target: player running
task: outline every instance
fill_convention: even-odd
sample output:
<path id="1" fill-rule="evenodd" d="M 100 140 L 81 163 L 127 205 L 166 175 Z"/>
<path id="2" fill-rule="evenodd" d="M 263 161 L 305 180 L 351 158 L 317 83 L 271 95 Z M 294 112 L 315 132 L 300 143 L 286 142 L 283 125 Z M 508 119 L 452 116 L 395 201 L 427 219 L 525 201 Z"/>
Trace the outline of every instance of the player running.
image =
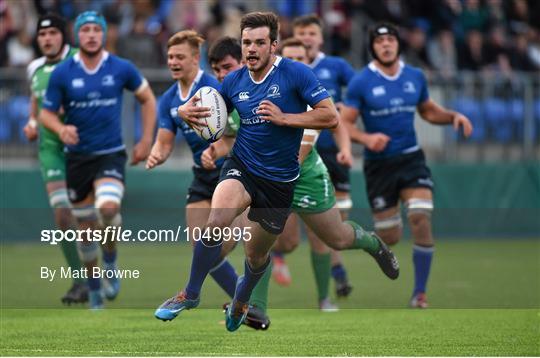
<path id="1" fill-rule="evenodd" d="M 336 104 L 340 110 L 342 98 L 342 88 L 346 86 L 355 73 L 352 67 L 342 58 L 325 55 L 321 50 L 323 44 L 322 23 L 319 17 L 315 15 L 306 15 L 296 18 L 293 22 L 293 31 L 294 37 L 300 39 L 308 49 L 308 65 L 312 68 L 322 85 L 326 88 Z M 337 198 L 336 207 L 340 209 L 343 221 L 348 217 L 348 212 L 352 207 L 352 202 L 349 195 L 350 187 L 350 164 L 346 164 L 337 160 L 340 150 L 334 139 L 331 132 L 323 129 L 317 142 L 317 149 L 330 174 Z M 350 294 L 352 287 L 349 283 L 346 270 L 340 253 L 331 249 L 332 268 L 331 272 L 336 284 L 336 296 L 345 297 Z M 274 277 L 279 284 L 288 285 L 291 280 L 289 270 L 277 245 L 274 251 Z"/>
<path id="2" fill-rule="evenodd" d="M 230 331 L 236 331 L 245 319 L 248 312 L 248 303 L 252 290 L 266 270 L 270 261 L 269 252 L 278 235 L 282 232 L 291 207 L 295 182 L 299 175 L 298 154 L 303 128 L 308 127 L 319 129 L 335 127 L 338 123 L 336 110 L 328 94 L 307 66 L 276 56 L 278 19 L 274 13 L 250 13 L 243 17 L 241 23 L 242 55 L 247 66 L 225 77 L 221 91 L 230 112 L 236 107 L 241 119 L 241 124 L 231 155 L 223 165 L 219 184 L 214 193 L 209 220 L 206 226 L 210 233 L 230 226 L 235 218 L 248 209 L 241 226 L 249 229 L 249 237 L 244 238 L 246 254 L 245 273 L 238 280 L 235 295 L 226 312 L 226 328 Z M 198 306 L 201 287 L 212 264 L 220 254 L 222 242 L 219 237 L 211 236 L 196 243 L 190 279 L 186 287 L 179 294 L 164 302 L 155 312 L 156 317 L 165 320 L 173 319 L 183 310 Z M 196 126 L 204 124 L 200 119 L 210 115 L 209 108 L 196 106 L 197 97 L 178 108 L 181 118 Z M 347 245 L 361 247 L 380 245 L 377 238 L 347 225 L 352 240 Z M 312 107 L 313 111 L 305 112 L 307 105 Z"/>
<path id="3" fill-rule="evenodd" d="M 37 24 L 37 44 L 43 56 L 31 62 L 27 69 L 28 78 L 31 84 L 31 116 L 23 131 L 31 142 L 39 137 L 39 150 L 38 154 L 42 176 L 49 198 L 50 205 L 53 209 L 56 226 L 61 230 L 76 229 L 78 224 L 72 214 L 65 179 L 65 163 L 64 146 L 57 134 L 38 124 L 37 120 L 42 106 L 43 96 L 47 87 L 51 73 L 60 62 L 73 56 L 77 50 L 71 47 L 67 42 L 66 23 L 63 18 L 55 14 L 46 14 L 39 17 Z M 83 278 L 75 278 L 71 287 L 61 299 L 64 304 L 83 303 L 88 300 L 88 288 Z M 75 242 L 61 241 L 60 246 L 67 263 L 72 271 L 77 271 L 82 267 Z M 60 120 L 64 120 L 63 116 L 59 116 Z"/>
<path id="4" fill-rule="evenodd" d="M 121 114 L 123 89 L 133 91 L 141 106 L 143 132 L 141 140 L 133 147 L 131 165 L 146 159 L 150 151 L 155 127 L 155 98 L 146 80 L 132 63 L 109 53 L 103 49 L 107 28 L 104 17 L 92 10 L 79 14 L 75 22 L 74 31 L 80 50 L 76 55 L 57 66 L 51 75 L 39 119 L 45 127 L 59 135 L 66 146 L 66 180 L 70 199 L 74 207 L 73 211 L 79 222 L 79 228 L 85 230 L 121 225 L 120 207 L 124 191 L 124 178 L 126 158 L 125 147 L 121 135 Z M 97 266 L 98 242 L 88 240 L 80 246 L 82 260 L 90 273 Z M 90 308 L 97 309 L 104 307 L 100 278 L 90 275 L 88 280 Z M 117 272 L 117 251 L 115 242 L 109 240 L 103 246 L 104 269 Z M 105 298 L 114 299 L 119 293 L 120 283 L 118 277 L 104 280 Z M 66 112 L 65 124 L 58 117 L 61 108 Z"/>
<path id="5" fill-rule="evenodd" d="M 411 307 L 426 308 L 428 305 L 425 293 L 434 249 L 431 225 L 431 213 L 433 209 L 433 184 L 430 171 L 425 162 L 424 154 L 417 142 L 414 126 L 414 118 L 416 109 L 423 119 L 434 124 L 452 124 L 457 131 L 462 126 L 465 137 L 470 136 L 473 129 L 469 120 L 462 114 L 445 109 L 429 98 L 426 80 L 422 71 L 401 62 L 399 58 L 401 46 L 398 30 L 391 24 L 379 23 L 369 32 L 369 48 L 374 60 L 350 81 L 345 102 L 346 106 L 342 111 L 342 118 L 347 122 L 354 122 L 360 113 L 365 127 L 365 133 L 351 125 L 351 139 L 365 145 L 365 156 L 364 169 L 368 197 L 373 214 L 375 231 L 389 245 L 397 244 L 402 234 L 402 221 L 399 209 L 399 203 L 404 204 L 414 241 L 413 258 L 415 273 L 415 283 L 410 303 Z"/>

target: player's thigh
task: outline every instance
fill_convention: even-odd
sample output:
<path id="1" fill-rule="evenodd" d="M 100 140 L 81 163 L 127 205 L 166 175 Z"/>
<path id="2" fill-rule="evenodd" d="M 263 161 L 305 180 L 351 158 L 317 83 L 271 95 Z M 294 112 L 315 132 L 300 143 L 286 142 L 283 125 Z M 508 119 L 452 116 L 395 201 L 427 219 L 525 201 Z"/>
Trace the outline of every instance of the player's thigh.
<path id="1" fill-rule="evenodd" d="M 401 215 L 399 210 L 399 206 L 395 206 L 384 210 L 373 212 L 373 218 L 375 230 L 376 232 L 386 244 L 390 245 L 394 245 L 400 240 L 402 233 L 402 228 Z"/>
<path id="2" fill-rule="evenodd" d="M 351 226 L 345 223 L 341 219 L 340 212 L 337 208 L 333 208 L 320 213 L 302 213 L 301 216 L 302 220 L 317 236 L 321 240 L 327 245 L 336 249 L 344 249 L 347 245 L 347 237 L 353 234 L 353 230 Z"/>
<path id="3" fill-rule="evenodd" d="M 421 187 L 417 187 L 419 188 L 406 188 L 401 190 L 400 193 L 400 197 L 401 201 L 405 203 L 409 201 L 411 199 L 418 199 L 433 200 L 433 195 L 431 190 L 427 188 Z"/>
<path id="4" fill-rule="evenodd" d="M 215 190 L 212 198 L 211 209 L 208 220 L 208 226 L 215 227 L 226 227 L 231 226 L 235 218 L 243 212 L 251 203 L 251 198 L 244 186 L 239 180 L 233 179 L 225 179 L 218 184 Z"/>
<path id="5" fill-rule="evenodd" d="M 206 224 L 208 220 L 211 204 L 211 200 L 203 200 L 195 202 L 189 203 L 186 206 L 186 224 L 189 229 L 189 231 L 193 236 L 194 232 L 193 229 L 197 227 L 198 228 L 203 228 Z M 195 242 L 192 237 L 188 237 L 190 241 L 193 245 Z"/>
<path id="6" fill-rule="evenodd" d="M 96 208 L 103 211 L 118 211 L 121 205 L 121 202 L 123 198 L 124 189 L 124 185 L 123 181 L 117 179 L 112 177 L 100 177 L 94 181 L 94 191 L 96 199 Z"/>
<path id="7" fill-rule="evenodd" d="M 293 251 L 299 244 L 301 236 L 300 233 L 300 228 L 297 214 L 291 213 L 288 218 L 283 231 L 278 237 L 275 244 L 274 249 L 275 251 L 283 253 L 289 253 Z"/>

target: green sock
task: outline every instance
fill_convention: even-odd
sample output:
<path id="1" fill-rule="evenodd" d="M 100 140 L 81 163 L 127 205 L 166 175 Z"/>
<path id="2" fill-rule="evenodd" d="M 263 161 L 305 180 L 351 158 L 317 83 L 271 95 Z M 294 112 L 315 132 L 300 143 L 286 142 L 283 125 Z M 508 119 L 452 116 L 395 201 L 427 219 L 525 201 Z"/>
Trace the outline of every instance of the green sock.
<path id="1" fill-rule="evenodd" d="M 266 313 L 268 300 L 268 294 L 269 284 L 272 272 L 272 260 L 267 268 L 265 273 L 259 280 L 259 281 L 253 290 L 250 297 L 250 304 L 255 305 L 265 313 Z"/>
<path id="2" fill-rule="evenodd" d="M 68 264 L 72 271 L 80 270 L 81 266 L 81 263 L 77 249 L 76 242 L 70 241 L 62 240 L 60 244 L 63 254 Z M 75 278 L 74 282 L 79 283 L 83 283 L 86 281 L 82 278 Z"/>
<path id="3" fill-rule="evenodd" d="M 331 257 L 330 253 L 322 254 L 315 253 L 314 251 L 311 251 L 311 257 L 312 267 L 314 274 L 316 282 L 318 297 L 319 302 L 329 297 L 329 285 L 331 274 Z"/>
<path id="4" fill-rule="evenodd" d="M 374 234 L 366 231 L 359 225 L 353 221 L 350 220 L 345 222 L 350 225 L 353 229 L 355 234 L 355 240 L 351 249 L 363 249 L 369 253 L 375 253 L 380 247 L 379 241 Z"/>

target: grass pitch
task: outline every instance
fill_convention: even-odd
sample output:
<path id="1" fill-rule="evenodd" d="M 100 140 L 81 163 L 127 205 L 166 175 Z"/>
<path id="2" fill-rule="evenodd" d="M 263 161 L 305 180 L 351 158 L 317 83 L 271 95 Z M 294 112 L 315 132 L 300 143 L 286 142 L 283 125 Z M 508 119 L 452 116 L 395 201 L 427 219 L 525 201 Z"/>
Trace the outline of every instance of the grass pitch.
<path id="1" fill-rule="evenodd" d="M 540 355 L 540 242 L 532 240 L 439 241 L 429 286 L 429 297 L 432 308 L 422 311 L 405 308 L 412 286 L 412 271 L 410 243 L 405 242 L 395 247 L 403 271 L 398 281 L 390 281 L 383 276 L 369 256 L 360 252 L 346 252 L 344 258 L 354 289 L 350 298 L 338 302 L 342 310 L 336 313 L 320 313 L 316 308 L 315 286 L 310 267 L 308 247 L 304 245 L 287 258 L 294 279 L 290 288 L 279 287 L 272 283 L 270 288 L 271 326 L 268 331 L 254 331 L 245 327 L 234 333 L 225 332 L 222 310 L 215 309 L 228 299 L 210 279 L 205 283 L 201 308 L 184 313 L 172 322 L 164 323 L 153 318 L 153 311 L 164 299 L 172 295 L 187 279 L 191 255 L 189 245 L 125 245 L 120 248 L 119 262 L 122 268 L 140 269 L 142 278 L 124 281 L 120 296 L 103 311 L 91 312 L 82 308 L 61 308 L 59 298 L 69 285 L 69 280 L 46 281 L 39 278 L 40 266 L 58 267 L 63 264 L 59 248 L 42 245 L 1 245 L 1 332 L 0 355 L 32 356 L 37 355 L 149 355 L 245 355 L 250 356 L 267 355 L 355 355 L 536 356 Z M 237 249 L 230 259 L 240 272 L 243 252 Z"/>

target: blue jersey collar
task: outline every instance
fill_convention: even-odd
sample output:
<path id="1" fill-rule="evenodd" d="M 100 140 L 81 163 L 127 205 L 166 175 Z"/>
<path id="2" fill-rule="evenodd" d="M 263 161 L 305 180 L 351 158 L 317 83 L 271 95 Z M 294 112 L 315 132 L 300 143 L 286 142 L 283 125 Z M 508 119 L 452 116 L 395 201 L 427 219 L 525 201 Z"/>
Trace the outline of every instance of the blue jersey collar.
<path id="1" fill-rule="evenodd" d="M 182 96 L 182 90 L 181 86 L 180 81 L 177 82 L 178 90 L 178 95 L 179 97 L 182 102 L 186 102 L 190 97 L 191 93 L 193 89 L 198 83 L 202 77 L 202 76 L 204 72 L 202 69 L 199 69 L 197 74 L 190 87 L 185 98 L 183 97 Z"/>
<path id="2" fill-rule="evenodd" d="M 256 81 L 252 78 L 251 73 L 248 69 L 248 72 L 249 76 L 252 82 L 257 85 L 263 83 L 272 72 L 274 69 L 278 67 L 282 59 L 282 57 L 280 56 L 276 56 L 276 58 L 272 66 L 264 77 L 260 81 Z"/>
<path id="3" fill-rule="evenodd" d="M 404 66 L 404 62 L 400 60 L 399 63 L 399 69 L 397 73 L 393 76 L 388 76 L 378 69 L 373 61 L 369 63 L 368 68 L 375 73 L 386 79 L 386 80 L 393 81 L 397 80 L 400 76 L 403 70 Z"/>
<path id="4" fill-rule="evenodd" d="M 319 64 L 326 56 L 323 52 L 319 52 L 315 58 L 312 63 L 309 64 L 309 67 L 313 69 L 314 68 L 319 65 Z"/>
<path id="5" fill-rule="evenodd" d="M 103 64 L 108 58 L 109 56 L 109 52 L 107 51 L 103 51 L 103 53 L 99 63 L 98 64 L 95 69 L 91 70 L 87 69 L 84 63 L 81 59 L 80 57 L 80 53 L 78 52 L 73 56 L 73 60 L 77 63 L 79 63 L 79 64 L 86 74 L 91 75 L 93 75 L 97 73 Z"/>

